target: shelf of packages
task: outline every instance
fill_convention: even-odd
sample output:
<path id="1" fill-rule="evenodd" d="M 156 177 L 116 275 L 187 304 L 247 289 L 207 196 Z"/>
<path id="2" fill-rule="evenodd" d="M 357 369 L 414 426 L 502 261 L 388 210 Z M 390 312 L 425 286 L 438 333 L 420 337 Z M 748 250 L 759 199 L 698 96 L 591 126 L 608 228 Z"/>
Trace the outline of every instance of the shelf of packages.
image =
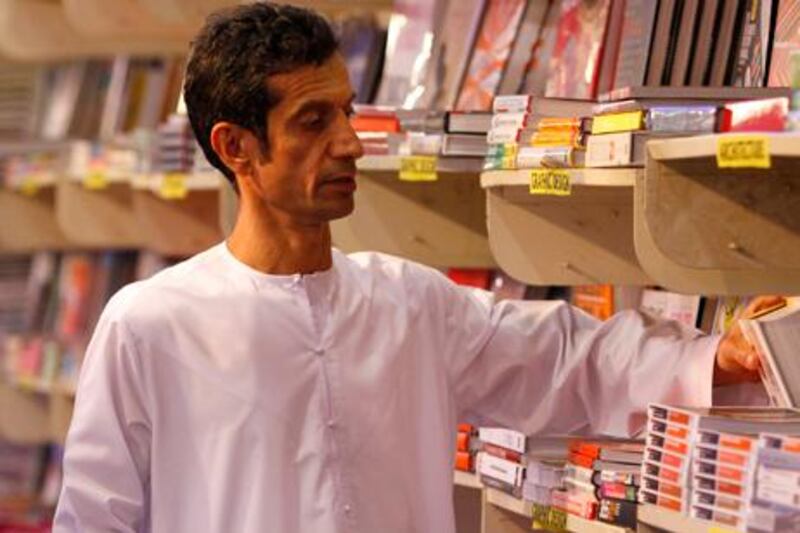
<path id="1" fill-rule="evenodd" d="M 717 524 L 692 518 L 684 514 L 659 507 L 655 505 L 640 505 L 638 509 L 638 520 L 639 526 L 637 530 L 644 533 L 659 532 L 688 533 L 734 533 L 733 531 Z"/>
<path id="2" fill-rule="evenodd" d="M 73 404 L 73 399 L 71 395 L 64 393 L 58 393 L 51 391 L 46 394 L 27 390 L 14 384 L 0 383 L 0 438 L 19 444 L 40 444 L 50 442 L 64 443 L 72 414 Z"/>
<path id="3" fill-rule="evenodd" d="M 800 159 L 800 134 L 723 134 L 648 142 L 646 173 L 637 176 L 634 199 L 634 239 L 637 254 L 642 265 L 658 284 L 678 292 L 724 294 L 793 293 L 800 291 L 800 174 L 797 170 Z"/>
<path id="4" fill-rule="evenodd" d="M 491 488 L 486 488 L 486 501 L 495 506 L 520 516 L 533 519 L 533 504 L 513 497 Z M 589 520 L 574 515 L 566 514 L 566 530 L 573 533 L 631 533 L 631 530 L 623 527 L 594 520 Z"/>
<path id="5" fill-rule="evenodd" d="M 187 39 L 167 33 L 158 38 L 154 35 L 144 38 L 116 33 L 101 36 L 84 34 L 73 28 L 62 3 L 42 0 L 0 0 L 0 55 L 11 60 L 26 61 L 50 61 L 93 56 L 106 56 L 117 54 L 151 55 L 169 53 L 186 53 Z M 118 2 L 104 2 L 110 5 Z"/>
<path id="6" fill-rule="evenodd" d="M 133 181 L 134 196 L 133 203 L 139 229 L 142 233 L 145 247 L 163 255 L 172 256 L 188 256 L 208 248 L 222 240 L 223 236 L 220 226 L 220 191 L 229 187 L 221 187 L 221 177 L 215 172 L 197 174 L 183 174 L 177 173 L 144 175 L 135 177 Z"/>
<path id="7" fill-rule="evenodd" d="M 635 252 L 633 240 L 633 183 L 644 171 L 636 168 L 594 169 L 550 169 L 568 180 L 569 187 L 562 190 L 560 195 L 531 193 L 533 178 L 551 170 L 535 169 L 485 172 L 481 174 L 481 185 L 486 190 L 489 242 L 492 252 L 501 268 L 517 279 L 536 285 L 574 285 L 604 283 L 627 285 L 643 285 L 652 283 L 651 279 L 641 268 Z"/>
<path id="8" fill-rule="evenodd" d="M 359 179 L 354 214 L 331 224 L 333 243 L 345 252 L 372 250 L 393 254 L 438 267 L 486 268 L 494 266 L 495 262 L 489 249 L 486 227 L 486 204 L 478 179 L 482 163 L 482 159 L 440 157 L 436 159 L 436 170 L 425 177 L 432 181 L 401 181 L 401 156 L 367 156 L 358 161 Z"/>

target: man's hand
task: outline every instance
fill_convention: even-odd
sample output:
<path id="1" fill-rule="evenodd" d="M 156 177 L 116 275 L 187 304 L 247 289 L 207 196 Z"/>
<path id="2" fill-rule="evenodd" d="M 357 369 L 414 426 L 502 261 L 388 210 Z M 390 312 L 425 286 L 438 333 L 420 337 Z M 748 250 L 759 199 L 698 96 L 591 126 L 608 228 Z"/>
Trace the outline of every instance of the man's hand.
<path id="1" fill-rule="evenodd" d="M 714 376 L 714 385 L 721 385 L 759 380 L 759 357 L 755 349 L 745 338 L 740 325 L 738 319 L 723 337 L 717 349 Z M 749 318 L 766 309 L 778 306 L 785 302 L 785 298 L 778 296 L 763 296 L 755 299 L 748 305 L 740 318 Z"/>

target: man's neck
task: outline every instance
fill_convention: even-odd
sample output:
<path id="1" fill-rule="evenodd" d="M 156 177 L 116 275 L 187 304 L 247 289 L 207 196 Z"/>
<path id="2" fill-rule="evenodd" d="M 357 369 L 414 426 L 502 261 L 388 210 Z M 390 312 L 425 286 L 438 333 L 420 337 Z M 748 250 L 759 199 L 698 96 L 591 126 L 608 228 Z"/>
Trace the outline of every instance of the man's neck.
<path id="1" fill-rule="evenodd" d="M 327 270 L 332 267 L 331 238 L 329 224 L 307 225 L 293 223 L 282 220 L 270 213 L 264 207 L 247 205 L 243 202 L 234 228 L 227 241 L 229 249 L 238 260 L 261 272 L 278 275 L 305 274 Z"/>

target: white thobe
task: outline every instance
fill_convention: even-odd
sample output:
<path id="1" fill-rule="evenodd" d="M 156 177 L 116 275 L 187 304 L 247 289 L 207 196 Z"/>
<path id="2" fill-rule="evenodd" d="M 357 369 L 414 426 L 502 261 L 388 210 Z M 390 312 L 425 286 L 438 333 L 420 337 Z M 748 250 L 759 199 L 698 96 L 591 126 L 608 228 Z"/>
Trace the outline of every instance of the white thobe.
<path id="1" fill-rule="evenodd" d="M 268 276 L 243 265 L 222 244 L 119 292 L 106 307 L 87 351 L 66 446 L 63 487 L 55 519 L 56 532 L 147 531 L 162 533 L 242 532 L 453 532 L 452 475 L 457 421 L 512 427 L 530 434 L 562 434 L 567 432 L 626 433 L 642 423 L 642 411 L 650 400 L 692 405 L 710 405 L 714 355 L 718 339 L 631 311 L 603 323 L 560 301 L 494 303 L 492 293 L 456 286 L 435 270 L 374 252 L 346 256 L 334 250 L 331 270 L 311 275 Z"/>

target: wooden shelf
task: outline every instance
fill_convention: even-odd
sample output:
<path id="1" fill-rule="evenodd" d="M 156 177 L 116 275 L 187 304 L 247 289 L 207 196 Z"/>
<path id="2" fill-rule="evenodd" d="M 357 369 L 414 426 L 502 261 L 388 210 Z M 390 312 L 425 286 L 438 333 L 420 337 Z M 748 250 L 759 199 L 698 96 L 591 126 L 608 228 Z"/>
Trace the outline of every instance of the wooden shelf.
<path id="1" fill-rule="evenodd" d="M 681 513 L 669 510 L 653 505 L 640 505 L 638 509 L 638 521 L 640 525 L 638 530 L 646 532 L 654 531 L 663 531 L 677 533 L 726 533 L 732 531 L 713 523 L 695 519 Z"/>
<path id="2" fill-rule="evenodd" d="M 489 241 L 491 249 L 500 267 L 515 278 L 536 285 L 573 285 L 603 283 L 630 285 L 652 284 L 651 280 L 640 267 L 635 253 L 632 233 L 633 221 L 633 182 L 642 169 L 568 169 L 572 186 L 570 196 L 546 196 L 529 194 L 530 170 L 486 172 L 481 175 L 481 184 L 486 189 Z"/>
<path id="3" fill-rule="evenodd" d="M 51 436 L 50 427 L 49 398 L 39 394 L 24 391 L 4 383 L 0 383 L 0 431 L 0 437 L 11 442 L 22 444 L 41 444 L 49 441 Z"/>
<path id="4" fill-rule="evenodd" d="M 189 190 L 186 197 L 180 200 L 166 200 L 147 190 L 133 190 L 133 202 L 138 224 L 142 233 L 145 247 L 163 255 L 172 256 L 188 256 L 208 248 L 221 241 L 223 237 L 219 225 L 219 190 Z"/>
<path id="5" fill-rule="evenodd" d="M 404 257 L 430 265 L 440 267 L 484 268 L 494 266 L 495 262 L 490 253 L 486 231 L 486 204 L 478 180 L 481 161 L 473 159 L 439 159 L 438 180 L 430 182 L 407 182 L 398 180 L 399 157 L 369 157 L 359 162 L 359 179 L 355 211 L 347 218 L 332 222 L 333 244 L 346 252 L 374 250 Z"/>
<path id="6" fill-rule="evenodd" d="M 62 249 L 70 247 L 71 243 L 58 224 L 56 215 L 55 200 L 56 196 L 54 187 L 46 186 L 31 195 L 26 195 L 19 192 L 6 189 L 0 189 L 0 253 L 28 253 L 41 250 Z"/>
<path id="7" fill-rule="evenodd" d="M 182 21 L 171 23 L 165 22 L 151 13 L 149 9 L 137 0 L 115 0 L 111 2 L 107 0 L 62 0 L 63 9 L 70 24 L 82 34 L 92 37 L 117 39 L 121 38 L 157 40 L 161 43 L 166 51 L 188 52 L 188 44 L 197 28 Z"/>
<path id="8" fill-rule="evenodd" d="M 532 519 L 533 517 L 533 503 L 515 498 L 507 494 L 492 488 L 485 488 L 486 501 L 491 504 L 521 516 Z"/>
<path id="9" fill-rule="evenodd" d="M 466 472 L 458 470 L 454 470 L 454 483 L 459 486 L 470 488 L 478 489 L 482 489 L 484 488 L 478 477 L 475 473 Z"/>
<path id="10" fill-rule="evenodd" d="M 634 236 L 636 252 L 644 269 L 657 283 L 677 292 L 722 294 L 795 293 L 800 291 L 800 174 L 796 171 L 800 158 L 800 136 L 788 134 L 769 135 L 769 147 L 772 163 L 770 169 L 718 169 L 716 160 L 717 144 L 722 134 L 648 142 L 648 158 L 645 174 L 636 178 L 634 208 Z"/>
<path id="11" fill-rule="evenodd" d="M 110 183 L 102 190 L 89 190 L 79 181 L 64 178 L 56 187 L 56 213 L 59 226 L 69 241 L 80 247 L 109 249 L 116 248 L 139 248 L 144 242 L 133 200 L 134 195 L 130 184 L 122 183 Z"/>
<path id="12" fill-rule="evenodd" d="M 171 37 L 167 40 L 155 39 L 132 39 L 117 35 L 110 35 L 103 38 L 81 34 L 71 27 L 61 2 L 49 0 L 0 0 L 0 55 L 12 60 L 27 61 L 49 61 L 91 56 L 109 56 L 119 53 L 144 54 L 156 54 L 174 51 L 186 52 L 187 42 Z"/>
<path id="13" fill-rule="evenodd" d="M 567 514 L 567 530 L 572 533 L 633 533 L 632 529 L 627 528 L 606 523 L 596 520 L 589 520 L 571 514 Z"/>

